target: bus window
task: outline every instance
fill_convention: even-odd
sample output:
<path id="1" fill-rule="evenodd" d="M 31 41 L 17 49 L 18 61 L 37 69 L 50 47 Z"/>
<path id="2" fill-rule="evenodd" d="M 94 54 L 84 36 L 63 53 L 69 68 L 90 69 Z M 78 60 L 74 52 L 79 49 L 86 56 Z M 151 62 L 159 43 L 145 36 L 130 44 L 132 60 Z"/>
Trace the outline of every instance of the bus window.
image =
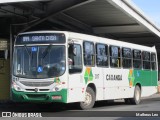
<path id="1" fill-rule="evenodd" d="M 83 43 L 84 51 L 84 65 L 89 66 L 94 66 L 95 62 L 94 53 L 94 43 L 92 42 L 85 42 Z"/>
<path id="2" fill-rule="evenodd" d="M 133 67 L 137 69 L 141 69 L 142 68 L 141 55 L 141 51 L 139 50 L 133 50 Z"/>
<path id="3" fill-rule="evenodd" d="M 82 70 L 82 57 L 81 46 L 77 44 L 73 44 L 75 45 L 69 45 L 68 52 L 69 52 L 68 55 L 68 59 L 69 69 L 69 73 L 75 73 L 83 71 Z"/>
<path id="4" fill-rule="evenodd" d="M 115 46 L 111 46 L 110 49 L 110 65 L 111 67 L 115 67 L 120 68 L 121 66 L 120 62 L 121 64 L 120 57 L 120 47 Z"/>
<path id="5" fill-rule="evenodd" d="M 156 70 L 157 69 L 156 64 L 156 54 L 155 53 L 151 53 L 151 66 L 152 70 Z"/>
<path id="6" fill-rule="evenodd" d="M 143 69 L 151 69 L 150 66 L 150 53 L 148 52 L 143 51 Z"/>
<path id="7" fill-rule="evenodd" d="M 96 62 L 97 66 L 102 66 L 107 67 L 108 65 L 108 46 L 103 44 L 97 44 L 96 47 Z"/>
<path id="8" fill-rule="evenodd" d="M 13 65 L 14 71 L 14 75 L 19 77 L 37 79 L 37 78 L 41 79 L 48 78 L 58 77 L 64 74 L 66 68 L 64 67 L 66 66 L 65 63 L 65 46 L 63 45 L 40 45 L 36 46 L 17 46 L 13 49 L 15 50 L 14 55 L 14 67 Z"/>
<path id="9" fill-rule="evenodd" d="M 132 53 L 130 48 L 122 48 L 122 64 L 124 68 L 131 68 L 132 66 Z"/>

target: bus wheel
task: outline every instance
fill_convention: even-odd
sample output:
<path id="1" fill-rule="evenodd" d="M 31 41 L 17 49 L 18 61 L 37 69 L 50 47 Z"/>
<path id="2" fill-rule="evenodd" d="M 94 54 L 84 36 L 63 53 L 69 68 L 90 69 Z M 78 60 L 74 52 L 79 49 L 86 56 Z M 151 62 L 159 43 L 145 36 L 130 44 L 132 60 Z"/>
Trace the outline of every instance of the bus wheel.
<path id="1" fill-rule="evenodd" d="M 138 105 L 140 103 L 141 99 L 141 90 L 139 86 L 137 85 L 136 85 L 134 93 L 134 97 L 130 99 L 130 102 L 133 104 Z"/>
<path id="2" fill-rule="evenodd" d="M 85 95 L 85 101 L 81 102 L 80 103 L 80 108 L 84 110 L 89 109 L 93 107 L 95 103 L 95 97 L 96 99 L 95 93 L 92 88 L 88 87 L 87 87 Z"/>

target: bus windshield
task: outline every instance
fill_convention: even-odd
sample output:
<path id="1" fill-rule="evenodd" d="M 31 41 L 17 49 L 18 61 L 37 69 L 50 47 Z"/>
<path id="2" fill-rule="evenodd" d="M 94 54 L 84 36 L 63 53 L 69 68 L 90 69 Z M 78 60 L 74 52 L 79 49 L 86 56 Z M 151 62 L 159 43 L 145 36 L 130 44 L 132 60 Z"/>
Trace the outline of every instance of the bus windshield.
<path id="1" fill-rule="evenodd" d="M 15 47 L 14 56 L 14 68 L 13 66 L 14 75 L 18 77 L 29 78 L 41 78 L 41 79 L 45 78 L 49 78 L 61 76 L 65 71 L 65 46 L 63 45 L 47 45 L 33 46 L 29 46 L 23 45 L 25 46 L 17 46 Z"/>

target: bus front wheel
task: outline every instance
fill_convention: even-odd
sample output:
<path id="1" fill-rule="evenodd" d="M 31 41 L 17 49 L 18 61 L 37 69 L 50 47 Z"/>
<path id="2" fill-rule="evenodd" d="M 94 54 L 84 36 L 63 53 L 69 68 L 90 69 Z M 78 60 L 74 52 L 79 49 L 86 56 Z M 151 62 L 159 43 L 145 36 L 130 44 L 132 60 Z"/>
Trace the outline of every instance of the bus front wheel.
<path id="1" fill-rule="evenodd" d="M 133 104 L 138 105 L 140 103 L 141 99 L 141 90 L 139 86 L 137 85 L 136 85 L 134 93 L 134 97 L 130 99 L 130 102 Z"/>
<path id="2" fill-rule="evenodd" d="M 96 97 L 95 94 L 95 93 L 91 87 L 87 87 L 85 95 L 85 100 L 82 102 L 80 102 L 80 108 L 84 110 L 92 108 L 94 106 Z"/>

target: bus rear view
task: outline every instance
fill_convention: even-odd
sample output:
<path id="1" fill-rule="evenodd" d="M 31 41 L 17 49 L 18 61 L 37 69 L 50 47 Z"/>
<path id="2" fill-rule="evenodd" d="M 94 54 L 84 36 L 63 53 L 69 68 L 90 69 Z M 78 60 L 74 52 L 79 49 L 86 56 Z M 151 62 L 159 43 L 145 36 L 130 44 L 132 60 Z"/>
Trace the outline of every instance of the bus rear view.
<path id="1" fill-rule="evenodd" d="M 64 33 L 45 33 L 39 32 L 41 33 L 26 33 L 18 35 L 14 45 L 13 64 L 12 85 L 12 98 L 14 101 L 23 102 L 29 102 L 27 101 L 36 102 L 66 102 L 67 93 L 66 89 L 67 85 L 66 77 L 67 78 L 65 71 L 66 71 L 66 38 Z"/>

